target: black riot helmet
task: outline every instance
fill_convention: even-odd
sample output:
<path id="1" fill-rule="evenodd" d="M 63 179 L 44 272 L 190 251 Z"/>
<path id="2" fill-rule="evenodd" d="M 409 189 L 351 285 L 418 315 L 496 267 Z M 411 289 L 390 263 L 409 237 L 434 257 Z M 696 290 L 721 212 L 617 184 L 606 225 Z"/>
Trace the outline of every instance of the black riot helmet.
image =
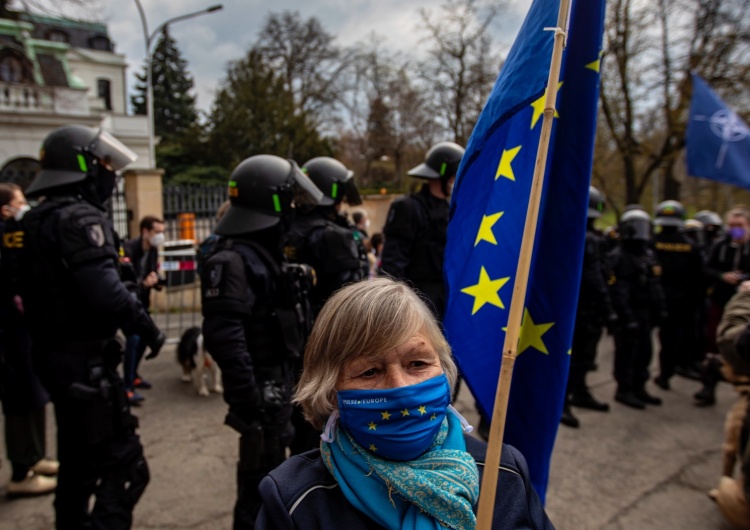
<path id="1" fill-rule="evenodd" d="M 354 173 L 338 160 L 330 157 L 316 157 L 306 162 L 301 168 L 308 176 L 319 190 L 324 194 L 320 202 L 321 206 L 339 205 L 345 198 L 348 205 L 361 205 L 362 201 L 357 188 L 353 180 Z"/>
<path id="2" fill-rule="evenodd" d="M 228 187 L 230 206 L 215 228 L 215 234 L 226 236 L 240 235 L 267 229 L 292 216 L 293 205 L 299 206 L 308 204 L 317 205 L 323 196 L 322 192 L 316 188 L 312 181 L 301 171 L 295 162 L 272 155 L 257 155 L 244 160 L 238 165 L 230 176 Z"/>
<path id="3" fill-rule="evenodd" d="M 694 215 L 694 219 L 700 222 L 704 225 L 704 228 L 712 227 L 719 228 L 723 228 L 723 223 L 721 218 L 716 212 L 707 210 L 703 210 L 698 212 Z"/>
<path id="4" fill-rule="evenodd" d="M 658 226 L 682 228 L 684 226 L 684 222 L 686 215 L 686 211 L 684 207 L 680 202 L 673 200 L 662 201 L 658 206 L 655 213 L 654 224 Z"/>
<path id="5" fill-rule="evenodd" d="M 605 203 L 605 198 L 603 194 L 596 188 L 594 186 L 590 186 L 589 191 L 588 216 L 589 219 L 596 219 L 600 218 L 604 209 Z"/>
<path id="6" fill-rule="evenodd" d="M 704 224 L 695 219 L 687 219 L 684 224 L 684 234 L 694 243 L 700 247 L 703 247 L 705 244 Z"/>
<path id="7" fill-rule="evenodd" d="M 137 157 L 131 150 L 110 134 L 102 130 L 80 125 L 67 125 L 54 130 L 45 138 L 40 151 L 40 171 L 24 193 L 31 197 L 48 194 L 62 188 L 87 181 L 95 200 L 104 201 L 111 195 L 115 182 L 115 173 L 134 161 Z"/>
<path id="8" fill-rule="evenodd" d="M 647 242 L 651 240 L 652 225 L 650 217 L 645 211 L 638 209 L 632 209 L 622 214 L 618 228 L 621 240 L 626 241 L 636 241 Z"/>
<path id="9" fill-rule="evenodd" d="M 440 179 L 442 184 L 443 192 L 447 195 L 451 194 L 447 184 L 448 180 L 456 175 L 461 160 L 465 152 L 464 148 L 457 144 L 452 142 L 440 142 L 431 147 L 427 153 L 424 162 L 408 171 L 408 175 L 415 177 L 427 179 Z"/>

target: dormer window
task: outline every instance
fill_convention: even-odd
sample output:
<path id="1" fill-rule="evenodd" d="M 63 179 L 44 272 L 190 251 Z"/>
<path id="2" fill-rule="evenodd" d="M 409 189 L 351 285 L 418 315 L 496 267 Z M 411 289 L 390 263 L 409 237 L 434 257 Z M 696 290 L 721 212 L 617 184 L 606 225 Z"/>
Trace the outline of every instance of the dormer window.
<path id="1" fill-rule="evenodd" d="M 65 43 L 69 42 L 69 36 L 65 31 L 57 29 L 52 29 L 47 34 L 47 40 L 56 42 L 60 42 Z"/>
<path id="2" fill-rule="evenodd" d="M 111 43 L 108 37 L 101 35 L 97 35 L 89 39 L 89 45 L 91 49 L 106 51 L 111 51 Z"/>

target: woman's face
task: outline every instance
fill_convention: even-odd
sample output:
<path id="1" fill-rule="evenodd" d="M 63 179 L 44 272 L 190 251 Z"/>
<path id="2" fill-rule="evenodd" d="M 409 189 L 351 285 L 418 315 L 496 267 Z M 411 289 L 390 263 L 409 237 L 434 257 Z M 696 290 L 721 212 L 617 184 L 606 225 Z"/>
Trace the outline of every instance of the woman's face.
<path id="1" fill-rule="evenodd" d="M 336 390 L 366 390 L 395 388 L 417 384 L 442 374 L 443 370 L 437 353 L 425 335 L 419 332 L 406 342 L 390 350 L 375 358 L 365 357 L 356 358 L 347 363 L 340 374 L 336 386 Z"/>

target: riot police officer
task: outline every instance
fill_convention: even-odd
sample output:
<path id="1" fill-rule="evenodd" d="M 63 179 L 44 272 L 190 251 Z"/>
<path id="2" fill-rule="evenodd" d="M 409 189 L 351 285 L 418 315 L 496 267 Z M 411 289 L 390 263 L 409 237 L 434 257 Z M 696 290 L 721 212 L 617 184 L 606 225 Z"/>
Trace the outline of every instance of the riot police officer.
<path id="1" fill-rule="evenodd" d="M 316 316 L 330 295 L 345 284 L 358 281 L 367 277 L 369 266 L 364 243 L 347 218 L 339 213 L 344 201 L 353 206 L 362 203 L 359 193 L 353 181 L 353 172 L 339 161 L 329 157 L 318 157 L 310 160 L 302 166 L 302 170 L 323 194 L 320 204 L 307 209 L 303 207 L 297 209 L 285 251 L 290 261 L 308 264 L 314 268 L 316 275 L 316 282 L 312 297 L 313 312 Z"/>
<path id="2" fill-rule="evenodd" d="M 678 365 L 685 367 L 691 365 L 688 358 L 689 346 L 697 313 L 705 292 L 702 275 L 703 262 L 700 250 L 683 232 L 686 213 L 682 204 L 673 200 L 668 200 L 659 204 L 655 214 L 654 225 L 660 228 L 654 238 L 654 249 L 662 270 L 661 280 L 667 306 L 667 317 L 660 325 L 659 335 L 660 339 L 660 373 L 654 380 L 657 385 L 667 391 L 670 387 L 669 379 L 673 376 Z"/>
<path id="3" fill-rule="evenodd" d="M 621 238 L 621 244 L 608 255 L 612 301 L 618 316 L 618 325 L 614 332 L 615 348 L 614 374 L 617 384 L 615 400 L 633 408 L 642 409 L 648 404 L 657 405 L 661 403 L 661 399 L 646 392 L 645 385 L 649 378 L 648 369 L 652 356 L 651 329 L 666 317 L 666 306 L 660 280 L 660 267 L 650 246 L 652 229 L 650 217 L 644 210 L 632 209 L 621 216 L 618 230 Z"/>
<path id="4" fill-rule="evenodd" d="M 114 339 L 117 329 L 141 335 L 151 350 L 149 357 L 156 356 L 165 339 L 136 299 L 129 294 L 118 274 L 118 242 L 103 205 L 113 191 L 117 172 L 136 158 L 126 146 L 105 132 L 85 126 L 70 125 L 56 129 L 44 139 L 40 155 L 41 170 L 26 191 L 27 196 L 45 198 L 26 214 L 13 237 L 3 240 L 11 260 L 11 276 L 24 304 L 25 315 L 32 338 L 35 366 L 55 406 L 60 467 L 55 502 L 57 529 L 86 528 L 126 529 L 131 527 L 133 508 L 148 483 L 149 474 L 142 447 L 136 434 L 137 419 L 130 414 L 122 382 L 115 369 L 121 358 L 121 344 Z M 93 494 L 96 501 L 90 514 L 89 501 Z"/>
<path id="5" fill-rule="evenodd" d="M 381 263 L 382 271 L 396 278 L 408 281 L 421 293 L 438 319 L 442 319 L 446 304 L 443 280 L 443 263 L 449 213 L 449 198 L 459 165 L 464 153 L 464 148 L 452 142 L 442 142 L 433 146 L 427 153 L 424 162 L 409 171 L 407 175 L 428 180 L 418 192 L 395 201 L 391 205 L 384 230 L 385 240 Z"/>
<path id="6" fill-rule="evenodd" d="M 604 206 L 604 196 L 599 190 L 590 186 L 587 226 L 583 266 L 574 332 L 565 404 L 561 420 L 563 424 L 573 427 L 579 427 L 579 422 L 570 409 L 570 405 L 605 412 L 609 410 L 609 405 L 596 399 L 591 393 L 586 384 L 586 374 L 593 369 L 596 361 L 597 347 L 604 324 L 612 326 L 617 317 L 613 309 L 606 282 L 603 250 L 605 245 L 602 234 L 595 227 L 594 222 L 601 217 Z"/>
<path id="7" fill-rule="evenodd" d="M 294 368 L 299 362 L 311 319 L 307 292 L 311 276 L 307 267 L 285 263 L 283 244 L 288 231 L 294 203 L 298 207 L 317 204 L 322 194 L 294 162 L 270 155 L 256 155 L 241 162 L 230 176 L 229 187 L 230 206 L 214 230 L 219 237 L 203 265 L 201 277 L 202 291 L 203 330 L 205 345 L 221 368 L 224 387 L 224 398 L 230 408 L 225 422 L 240 433 L 236 504 L 234 514 L 234 529 L 252 529 L 261 503 L 257 488 L 261 479 L 285 459 L 285 449 L 292 437 L 290 394 L 294 379 Z"/>
<path id="8" fill-rule="evenodd" d="M 724 225 L 721 218 L 718 213 L 708 210 L 704 210 L 697 212 L 693 218 L 703 224 L 704 240 L 705 245 L 703 250 L 704 254 L 708 255 L 712 246 L 724 236 Z"/>

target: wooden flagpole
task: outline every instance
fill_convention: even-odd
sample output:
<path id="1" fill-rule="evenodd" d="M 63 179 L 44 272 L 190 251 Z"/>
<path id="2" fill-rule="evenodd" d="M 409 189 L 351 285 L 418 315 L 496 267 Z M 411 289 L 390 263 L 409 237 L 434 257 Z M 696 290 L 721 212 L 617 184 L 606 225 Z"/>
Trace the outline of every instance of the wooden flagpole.
<path id="1" fill-rule="evenodd" d="M 523 235 L 503 349 L 501 369 L 497 388 L 478 507 L 477 522 L 477 530 L 490 530 L 492 525 L 503 439 L 514 364 L 516 359 L 531 263 L 541 200 L 548 152 L 555 111 L 555 107 L 564 46 L 566 38 L 566 27 L 571 0 L 560 0 L 559 11 L 552 56 L 548 79 L 542 128 L 535 164 L 531 190 L 525 222 Z"/>

